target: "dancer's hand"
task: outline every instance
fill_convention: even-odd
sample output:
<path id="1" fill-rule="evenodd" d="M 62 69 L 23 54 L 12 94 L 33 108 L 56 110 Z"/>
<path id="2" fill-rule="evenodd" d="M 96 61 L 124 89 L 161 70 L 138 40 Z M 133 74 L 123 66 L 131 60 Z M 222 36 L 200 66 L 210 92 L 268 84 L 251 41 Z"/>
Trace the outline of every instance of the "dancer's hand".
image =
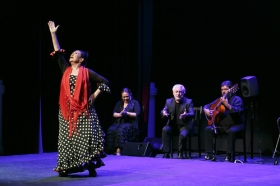
<path id="1" fill-rule="evenodd" d="M 48 23 L 49 29 L 51 33 L 55 33 L 57 30 L 59 26 L 60 25 L 55 26 L 55 23 L 53 21 L 49 21 Z"/>

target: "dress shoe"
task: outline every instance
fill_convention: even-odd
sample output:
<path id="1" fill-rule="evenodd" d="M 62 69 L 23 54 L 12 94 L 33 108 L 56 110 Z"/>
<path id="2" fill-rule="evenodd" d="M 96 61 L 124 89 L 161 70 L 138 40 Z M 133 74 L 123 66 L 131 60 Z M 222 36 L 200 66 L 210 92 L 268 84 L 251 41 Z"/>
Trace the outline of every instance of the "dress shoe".
<path id="1" fill-rule="evenodd" d="M 170 157 L 169 153 L 164 153 L 163 158 L 170 158 Z"/>
<path id="2" fill-rule="evenodd" d="M 231 154 L 228 153 L 225 158 L 225 161 L 230 162 L 231 160 Z"/>
<path id="3" fill-rule="evenodd" d="M 178 159 L 186 159 L 184 155 L 182 154 L 184 153 L 179 153 L 178 155 Z"/>
<path id="4" fill-rule="evenodd" d="M 96 168 L 100 168 L 101 166 L 105 166 L 105 164 L 101 159 L 97 159 L 97 160 L 94 167 Z"/>
<path id="5" fill-rule="evenodd" d="M 212 154 L 208 154 L 205 156 L 205 160 L 216 161 L 216 156 L 215 156 Z"/>
<path id="6" fill-rule="evenodd" d="M 95 165 L 91 160 L 87 166 L 88 171 L 89 173 L 89 177 L 96 177 L 97 175 Z"/>
<path id="7" fill-rule="evenodd" d="M 89 171 L 89 177 L 96 177 L 97 175 L 96 170 L 94 169 L 90 170 Z"/>
<path id="8" fill-rule="evenodd" d="M 66 171 L 63 171 L 59 172 L 59 177 L 68 177 L 68 173 Z"/>

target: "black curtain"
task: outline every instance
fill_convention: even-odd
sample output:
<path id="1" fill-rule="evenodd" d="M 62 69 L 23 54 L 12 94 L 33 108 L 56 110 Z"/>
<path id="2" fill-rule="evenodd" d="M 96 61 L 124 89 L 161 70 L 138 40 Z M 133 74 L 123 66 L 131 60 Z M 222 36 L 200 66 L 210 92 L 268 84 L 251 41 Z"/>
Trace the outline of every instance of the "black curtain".
<path id="1" fill-rule="evenodd" d="M 37 153 L 39 148 L 39 126 L 42 125 L 43 147 L 43 152 L 56 151 L 58 130 L 58 99 L 61 76 L 58 66 L 48 55 L 53 49 L 47 23 L 49 19 L 60 25 L 58 35 L 61 47 L 66 49 L 68 56 L 74 49 L 83 49 L 89 51 L 89 61 L 88 66 L 109 80 L 112 94 L 102 94 L 96 103 L 96 108 L 105 132 L 111 123 L 112 111 L 115 104 L 120 98 L 120 92 L 122 88 L 129 87 L 137 100 L 143 105 L 143 97 L 147 96 L 148 90 L 143 94 L 143 87 L 149 88 L 149 81 L 155 82 L 158 91 L 156 97 L 156 137 L 160 137 L 162 125 L 158 114 L 164 105 L 165 99 L 172 96 L 172 86 L 176 83 L 183 83 L 187 90 L 186 96 L 192 98 L 196 106 L 203 105 L 218 98 L 220 94 L 220 83 L 227 78 L 234 83 L 239 83 L 241 78 L 248 75 L 253 75 L 257 77 L 259 85 L 259 94 L 256 101 L 258 106 L 258 119 L 255 123 L 255 149 L 265 151 L 273 148 L 277 138 L 276 121 L 279 115 L 279 108 L 280 98 L 276 95 L 280 94 L 278 71 L 277 65 L 279 60 L 279 1 L 247 2 L 225 2 L 221 3 L 205 1 L 198 2 L 157 0 L 151 1 L 133 1 L 129 0 L 117 1 L 96 1 L 89 3 L 85 1 L 79 1 L 72 9 L 64 4 L 60 5 L 57 1 L 39 2 L 24 2 L 17 0 L 3 3 L 0 19 L 4 27 L 1 32 L 1 41 L 5 49 L 0 73 L 5 89 L 3 96 L 3 147 L 7 154 Z M 148 63 L 144 50 L 150 53 L 152 60 Z M 153 40 L 149 50 L 144 43 Z M 151 32 L 145 32 L 138 30 L 146 28 Z M 147 33 L 151 35 L 146 40 L 142 38 L 147 38 Z M 246 104 L 251 102 L 246 99 Z"/>

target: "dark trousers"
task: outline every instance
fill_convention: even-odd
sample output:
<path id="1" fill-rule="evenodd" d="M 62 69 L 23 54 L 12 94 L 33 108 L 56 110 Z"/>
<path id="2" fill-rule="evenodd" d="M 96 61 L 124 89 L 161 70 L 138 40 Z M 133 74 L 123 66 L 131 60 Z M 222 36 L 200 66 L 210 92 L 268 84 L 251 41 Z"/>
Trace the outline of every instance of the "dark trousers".
<path id="1" fill-rule="evenodd" d="M 245 127 L 243 123 L 242 125 L 235 125 L 229 128 L 230 129 L 226 132 L 223 128 L 217 128 L 217 134 L 226 134 L 227 136 L 227 153 L 231 153 L 233 152 L 233 148 L 235 148 L 236 135 L 241 132 L 244 131 Z M 216 137 L 212 126 L 207 126 L 205 129 L 205 152 L 208 153 L 212 153 L 214 149 L 213 148 L 213 139 Z"/>
<path id="2" fill-rule="evenodd" d="M 178 151 L 181 152 L 185 149 L 182 148 L 185 146 L 186 139 L 188 135 L 188 131 L 186 126 L 173 126 L 167 125 L 163 127 L 162 132 L 162 143 L 163 147 L 162 150 L 164 153 L 169 153 L 171 149 L 171 139 L 175 132 L 179 132 L 179 138 L 178 147 Z"/>

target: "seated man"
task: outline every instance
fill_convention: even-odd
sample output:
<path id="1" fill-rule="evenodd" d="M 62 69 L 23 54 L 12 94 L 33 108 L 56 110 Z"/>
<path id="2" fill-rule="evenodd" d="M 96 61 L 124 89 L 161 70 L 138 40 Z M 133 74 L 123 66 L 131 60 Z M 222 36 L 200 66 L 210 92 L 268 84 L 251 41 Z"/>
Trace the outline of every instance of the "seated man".
<path id="1" fill-rule="evenodd" d="M 162 132 L 162 143 L 163 147 L 162 150 L 164 154 L 163 158 L 170 158 L 171 138 L 173 133 L 177 128 L 179 132 L 179 138 L 178 149 L 179 153 L 178 158 L 184 158 L 183 153 L 183 148 L 185 145 L 186 139 L 192 129 L 192 119 L 194 116 L 194 112 L 192 99 L 191 99 L 184 97 L 186 90 L 184 86 L 180 84 L 175 84 L 172 89 L 174 97 L 167 99 L 166 100 L 165 105 L 160 114 L 163 118 L 167 118 L 168 120 L 167 124 L 163 127 Z"/>
<path id="2" fill-rule="evenodd" d="M 232 152 L 235 147 L 236 134 L 240 132 L 244 131 L 245 127 L 244 120 L 244 116 L 243 111 L 244 113 L 243 102 L 241 97 L 237 96 L 233 90 L 232 83 L 229 81 L 225 81 L 221 83 L 221 91 L 222 97 L 204 106 L 204 111 L 206 115 L 208 121 L 208 125 L 205 129 L 205 150 L 206 154 L 205 159 L 214 161 L 217 159 L 213 153 L 213 139 L 216 134 L 227 134 L 228 138 L 227 139 L 227 153 L 225 161 L 230 161 Z"/>

